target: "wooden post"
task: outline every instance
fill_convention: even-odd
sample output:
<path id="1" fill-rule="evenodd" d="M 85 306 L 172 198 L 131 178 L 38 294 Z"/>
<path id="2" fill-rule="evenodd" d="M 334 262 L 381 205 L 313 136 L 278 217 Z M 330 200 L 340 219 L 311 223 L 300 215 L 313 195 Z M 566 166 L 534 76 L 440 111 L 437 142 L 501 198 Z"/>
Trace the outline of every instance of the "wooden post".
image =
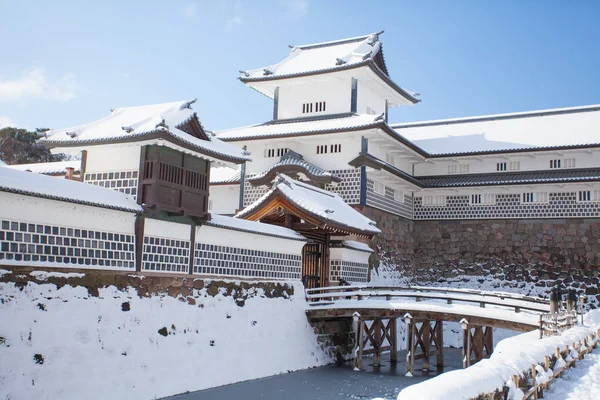
<path id="1" fill-rule="evenodd" d="M 415 348 L 416 325 L 412 319 L 409 319 L 409 324 L 408 328 L 409 332 L 408 341 L 408 350 L 409 352 L 407 356 L 407 365 L 406 369 L 413 375 L 414 375 Z"/>
<path id="2" fill-rule="evenodd" d="M 463 343 L 462 352 L 463 358 L 462 360 L 463 364 L 463 368 L 470 366 L 470 356 L 471 352 L 470 347 L 470 327 L 468 322 L 464 317 L 460 322 L 461 327 L 463 330 Z"/>
<path id="3" fill-rule="evenodd" d="M 430 356 L 431 342 L 431 324 L 430 326 L 431 321 L 427 320 L 422 322 L 421 335 L 421 339 L 423 347 L 423 354 L 422 371 L 429 371 L 430 366 L 430 362 L 429 360 Z"/>
<path id="4" fill-rule="evenodd" d="M 493 328 L 491 327 L 486 327 L 485 330 L 484 341 L 484 345 L 486 356 L 490 356 L 492 354 L 493 350 Z"/>
<path id="5" fill-rule="evenodd" d="M 398 318 L 394 317 L 390 320 L 390 327 L 389 329 L 391 330 L 390 335 L 391 340 L 390 347 L 390 361 L 392 364 L 396 364 L 398 360 L 397 359 L 398 344 L 397 343 L 397 319 Z"/>
<path id="6" fill-rule="evenodd" d="M 355 368 L 362 369 L 362 361 L 364 341 L 363 339 L 364 325 L 364 321 L 360 318 L 357 325 L 357 347 L 358 345 L 357 351 L 355 355 Z"/>
<path id="7" fill-rule="evenodd" d="M 441 369 L 444 367 L 443 344 L 443 321 L 441 320 L 436 322 L 435 336 L 436 336 L 437 357 L 437 361 L 436 366 Z"/>
<path id="8" fill-rule="evenodd" d="M 534 387 L 537 385 L 536 380 L 537 373 L 535 364 L 533 364 L 532 367 L 531 372 L 532 370 L 532 386 Z M 538 400 L 538 391 L 536 388 L 533 393 L 533 399 Z"/>
<path id="9" fill-rule="evenodd" d="M 381 333 L 382 327 L 382 323 L 380 318 L 375 318 L 372 323 L 373 325 L 371 329 L 373 330 L 374 343 L 373 346 L 375 351 L 373 357 L 373 367 L 380 367 L 381 363 L 381 357 L 382 337 Z"/>

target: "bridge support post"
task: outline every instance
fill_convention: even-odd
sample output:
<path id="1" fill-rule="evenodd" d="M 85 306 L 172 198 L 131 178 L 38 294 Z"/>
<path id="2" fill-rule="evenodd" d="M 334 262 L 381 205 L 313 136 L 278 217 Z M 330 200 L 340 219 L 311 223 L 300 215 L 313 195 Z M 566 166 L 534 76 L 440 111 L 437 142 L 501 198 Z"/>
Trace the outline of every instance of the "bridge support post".
<path id="1" fill-rule="evenodd" d="M 390 338 L 389 336 L 390 348 L 390 361 L 392 364 L 396 364 L 398 360 L 397 359 L 398 344 L 397 343 L 397 318 L 392 318 L 389 323 L 390 327 L 389 328 Z"/>
<path id="2" fill-rule="evenodd" d="M 489 357 L 493 351 L 493 328 L 491 327 L 473 325 L 469 324 L 467 320 L 463 319 L 461 322 L 461 326 L 463 329 L 463 367 L 468 367 L 484 358 Z"/>
<path id="3" fill-rule="evenodd" d="M 422 360 L 422 371 L 430 371 L 430 357 L 436 355 L 436 368 L 443 368 L 443 321 L 429 320 L 417 320 L 404 316 L 408 326 L 408 341 L 407 370 L 414 374 L 415 360 Z"/>

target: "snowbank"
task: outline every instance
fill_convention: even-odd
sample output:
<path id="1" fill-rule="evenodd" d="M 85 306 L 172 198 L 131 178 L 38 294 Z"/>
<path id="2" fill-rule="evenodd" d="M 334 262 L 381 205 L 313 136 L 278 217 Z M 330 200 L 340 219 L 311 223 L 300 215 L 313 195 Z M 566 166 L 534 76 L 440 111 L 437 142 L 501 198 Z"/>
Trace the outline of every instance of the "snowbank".
<path id="1" fill-rule="evenodd" d="M 475 398 L 480 394 L 492 392 L 500 388 L 514 375 L 520 375 L 534 364 L 544 362 L 544 356 L 553 354 L 557 346 L 562 349 L 567 345 L 571 345 L 589 334 L 600 326 L 600 309 L 588 313 L 585 326 L 578 326 L 568 330 L 559 336 L 545 338 L 540 340 L 538 331 L 533 331 L 506 339 L 500 342 L 489 359 L 485 359 L 466 369 L 447 372 L 430 380 L 403 389 L 396 399 L 403 400 L 421 398 L 432 400 L 450 400 Z"/>
<path id="2" fill-rule="evenodd" d="M 294 295 L 289 298 L 265 298 L 260 289 L 246 300 L 243 308 L 236 305 L 234 298 L 218 294 L 212 298 L 205 290 L 194 290 L 194 301 L 187 302 L 168 296 L 139 297 L 133 288 L 122 292 L 112 286 L 99 291 L 99 297 L 90 296 L 85 288 L 65 286 L 57 290 L 55 285 L 29 283 L 21 291 L 12 283 L 0 283 L 0 398 L 75 399 L 149 399 L 302 369 L 325 364 L 331 361 L 318 346 L 314 333 L 305 316 L 302 284 L 294 283 Z"/>

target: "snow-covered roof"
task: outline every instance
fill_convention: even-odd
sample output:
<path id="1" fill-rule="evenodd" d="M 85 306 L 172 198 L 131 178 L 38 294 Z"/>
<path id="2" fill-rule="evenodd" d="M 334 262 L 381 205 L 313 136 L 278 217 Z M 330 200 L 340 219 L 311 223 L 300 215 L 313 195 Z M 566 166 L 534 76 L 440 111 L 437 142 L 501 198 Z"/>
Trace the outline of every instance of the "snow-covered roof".
<path id="1" fill-rule="evenodd" d="M 39 174 L 50 175 L 61 175 L 66 174 L 66 168 L 73 168 L 75 173 L 81 172 L 80 171 L 81 160 L 72 160 L 68 161 L 51 162 L 41 163 L 19 164 L 8 166 L 11 168 L 16 169 L 22 171 L 27 171 Z"/>
<path id="2" fill-rule="evenodd" d="M 242 71 L 240 80 L 245 83 L 298 77 L 347 70 L 364 66 L 369 67 L 405 98 L 413 103 L 419 102 L 414 93 L 398 86 L 390 79 L 383 55 L 382 44 L 379 39 L 381 32 L 357 37 L 306 45 L 292 46 L 288 56 L 278 63 L 264 67 Z"/>
<path id="3" fill-rule="evenodd" d="M 329 184 L 331 181 L 340 182 L 342 179 L 332 173 L 304 160 L 303 156 L 300 154 L 289 149 L 283 156 L 281 156 L 279 161 L 261 173 L 248 178 L 248 182 L 259 182 L 267 178 L 274 178 L 275 171 L 285 171 L 293 168 L 296 171 L 305 173 L 312 180 L 317 179 L 326 180 Z M 262 184 L 268 184 L 266 182 Z"/>
<path id="4" fill-rule="evenodd" d="M 280 174 L 270 190 L 256 201 L 237 214 L 235 218 L 244 218 L 260 208 L 269 201 L 273 196 L 280 195 L 296 207 L 315 217 L 326 225 L 330 225 L 334 227 L 344 227 L 350 230 L 363 232 L 371 234 L 377 234 L 381 232 L 376 226 L 375 222 L 366 217 L 347 204 L 338 194 L 324 190 L 315 187 L 292 179 L 288 176 L 284 174 Z"/>
<path id="5" fill-rule="evenodd" d="M 206 223 L 206 225 L 219 227 L 270 236 L 296 240 L 301 240 L 306 241 L 307 239 L 297 232 L 290 229 L 274 225 L 240 219 L 216 214 L 211 214 L 211 220 Z"/>
<path id="6" fill-rule="evenodd" d="M 436 147 L 428 151 L 435 153 L 461 153 L 483 151 L 515 150 L 526 149 L 532 146 L 547 148 L 567 146 L 599 144 L 600 140 L 596 127 L 600 126 L 600 105 L 585 106 L 531 111 L 514 113 L 479 116 L 473 117 L 391 124 L 392 128 L 416 144 L 427 148 Z M 451 145 L 451 149 L 439 149 L 442 144 L 434 141 L 428 142 L 423 141 L 427 140 L 451 137 L 461 137 L 466 139 L 461 142 L 458 138 L 449 140 L 445 143 Z M 482 139 L 477 139 L 472 135 L 483 135 Z M 504 149 L 499 149 L 503 144 L 507 144 Z"/>
<path id="7" fill-rule="evenodd" d="M 210 184 L 232 184 L 239 183 L 240 179 L 240 170 L 235 168 L 231 168 L 227 166 L 218 167 L 214 166 L 211 166 L 210 173 Z"/>
<path id="8" fill-rule="evenodd" d="M 301 120 L 297 119 L 289 120 L 272 121 L 261 124 L 219 131 L 215 132 L 218 138 L 227 141 L 273 137 L 298 136 L 327 133 L 342 132 L 359 129 L 366 129 L 377 126 L 380 122 L 376 116 L 367 114 L 344 114 L 330 116 L 318 119 L 309 119 Z"/>
<path id="9" fill-rule="evenodd" d="M 501 141 L 489 140 L 484 132 L 479 134 L 474 134 L 458 136 L 450 136 L 438 138 L 415 140 L 412 142 L 431 154 L 440 154 L 489 151 L 493 151 L 513 149 L 521 149 L 532 148 L 533 146 L 520 143 L 516 143 Z"/>
<path id="10" fill-rule="evenodd" d="M 366 252 L 373 253 L 373 249 L 370 248 L 367 244 L 356 241 L 350 240 L 344 240 L 342 243 L 343 247 L 351 248 L 352 249 Z"/>
<path id="11" fill-rule="evenodd" d="M 18 170 L 8 167 L 0 167 L 0 191 L 9 192 L 81 204 L 125 211 L 140 212 L 144 210 L 140 207 L 132 196 L 113 190 L 72 180 L 54 178 L 47 176 Z"/>
<path id="12" fill-rule="evenodd" d="M 249 159 L 245 152 L 240 148 L 224 143 L 211 134 L 207 134 L 207 140 L 192 135 L 180 129 L 189 122 L 197 123 L 197 126 L 201 126 L 196 113 L 192 110 L 191 105 L 195 100 L 142 106 L 117 108 L 113 110 L 110 115 L 102 119 L 86 124 L 70 128 L 53 130 L 46 132 L 46 137 L 42 139 L 49 147 L 79 146 L 87 144 L 119 143 L 129 141 L 138 141 L 162 138 L 182 146 L 217 159 L 239 163 Z"/>

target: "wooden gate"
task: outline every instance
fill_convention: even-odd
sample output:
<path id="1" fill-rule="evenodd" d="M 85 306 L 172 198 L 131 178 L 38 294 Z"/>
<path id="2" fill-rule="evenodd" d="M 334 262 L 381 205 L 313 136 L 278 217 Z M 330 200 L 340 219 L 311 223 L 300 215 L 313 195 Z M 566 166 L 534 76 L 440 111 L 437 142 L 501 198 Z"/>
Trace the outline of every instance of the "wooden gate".
<path id="1" fill-rule="evenodd" d="M 323 270 L 324 272 L 323 264 L 324 260 L 323 253 L 324 244 L 314 243 L 308 243 L 303 247 L 302 264 L 302 280 L 306 288 L 317 288 L 323 286 Z"/>

